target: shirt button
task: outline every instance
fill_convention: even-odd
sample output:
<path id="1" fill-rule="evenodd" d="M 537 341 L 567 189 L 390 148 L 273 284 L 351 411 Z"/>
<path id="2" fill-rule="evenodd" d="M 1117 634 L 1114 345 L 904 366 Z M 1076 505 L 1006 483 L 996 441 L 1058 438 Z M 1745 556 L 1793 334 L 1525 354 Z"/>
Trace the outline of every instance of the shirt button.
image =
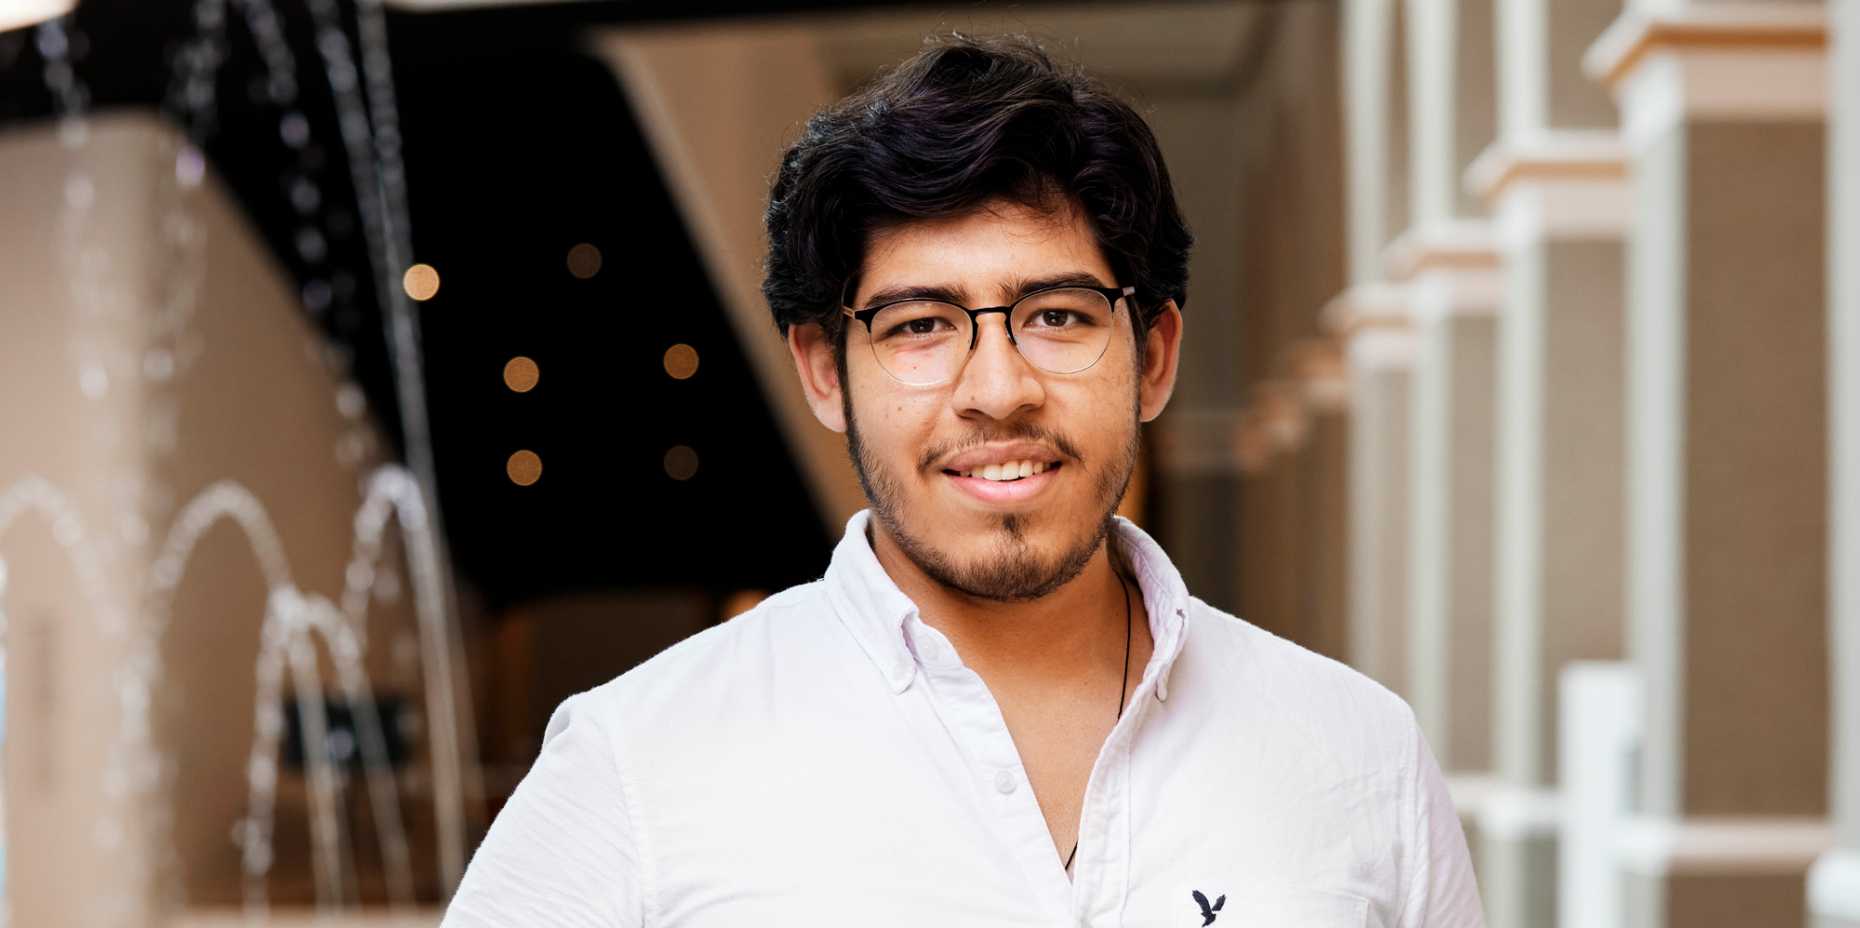
<path id="1" fill-rule="evenodd" d="M 997 772 L 995 779 L 995 785 L 997 790 L 1004 795 L 1013 793 L 1016 788 L 1016 778 L 1011 770 L 1002 769 Z"/>

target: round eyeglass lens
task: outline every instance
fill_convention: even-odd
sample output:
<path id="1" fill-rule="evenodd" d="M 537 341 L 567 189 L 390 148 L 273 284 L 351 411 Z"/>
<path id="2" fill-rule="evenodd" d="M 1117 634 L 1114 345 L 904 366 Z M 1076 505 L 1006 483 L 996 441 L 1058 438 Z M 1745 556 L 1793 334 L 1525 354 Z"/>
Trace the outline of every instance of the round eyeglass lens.
<path id="1" fill-rule="evenodd" d="M 1015 305 L 1012 320 L 1015 341 L 1021 353 L 1036 367 L 1051 373 L 1073 373 L 1086 369 L 1098 361 L 1108 345 L 1112 328 L 1112 305 L 1102 293 L 1085 288 L 1060 288 L 1031 294 Z"/>
<path id="2" fill-rule="evenodd" d="M 1030 364 L 1049 373 L 1074 373 L 1090 367 L 1102 356 L 1110 340 L 1113 323 L 1112 303 L 1100 292 L 1083 288 L 1059 288 L 1030 294 L 1014 305 L 1009 321 L 1017 348 Z M 971 318 L 963 308 L 939 301 L 909 301 L 888 305 L 872 317 L 869 337 L 878 362 L 891 376 L 908 385 L 933 385 L 951 380 L 965 363 L 974 340 Z"/>
<path id="3" fill-rule="evenodd" d="M 925 385 L 940 383 L 952 377 L 963 363 L 971 344 L 971 321 L 965 310 L 951 304 L 933 301 L 908 301 L 889 305 L 874 315 L 870 323 L 870 339 L 878 361 L 889 374 L 906 384 Z"/>

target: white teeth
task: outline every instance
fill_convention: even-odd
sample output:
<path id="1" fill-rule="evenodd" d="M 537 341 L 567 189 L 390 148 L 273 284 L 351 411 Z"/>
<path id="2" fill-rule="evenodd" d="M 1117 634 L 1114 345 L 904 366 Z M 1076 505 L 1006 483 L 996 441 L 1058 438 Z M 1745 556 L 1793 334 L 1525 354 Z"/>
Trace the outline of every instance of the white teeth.
<path id="1" fill-rule="evenodd" d="M 960 472 L 960 476 L 998 481 L 1009 481 L 1026 477 L 1045 472 L 1056 465 L 1045 462 L 1033 461 L 1018 461 L 996 464 L 991 464 L 978 468 Z"/>

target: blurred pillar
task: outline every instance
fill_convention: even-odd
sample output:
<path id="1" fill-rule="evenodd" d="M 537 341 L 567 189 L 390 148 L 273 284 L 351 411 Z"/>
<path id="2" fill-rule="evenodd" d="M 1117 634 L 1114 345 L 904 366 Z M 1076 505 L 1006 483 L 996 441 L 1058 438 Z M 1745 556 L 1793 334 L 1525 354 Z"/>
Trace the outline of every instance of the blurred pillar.
<path id="1" fill-rule="evenodd" d="M 1809 907 L 1815 928 L 1860 928 L 1860 576 L 1852 568 L 1860 554 L 1860 270 L 1850 258 L 1860 250 L 1860 3 L 1849 1 L 1833 8 L 1832 101 L 1828 174 L 1832 212 L 1830 254 L 1849 258 L 1830 262 L 1831 401 L 1833 530 L 1831 534 L 1833 674 L 1835 700 L 1832 709 L 1832 798 L 1837 846 L 1821 856 L 1810 875 Z"/>
<path id="2" fill-rule="evenodd" d="M 1406 57 L 1402 0 L 1350 0 L 1344 15 L 1344 89 L 1347 202 L 1348 278 L 1352 286 L 1372 284 L 1382 278 L 1383 249 L 1408 225 L 1408 147 Z"/>
<path id="3" fill-rule="evenodd" d="M 1666 4 L 1631 7 L 1592 47 L 1585 65 L 1619 100 L 1636 202 L 1627 260 L 1627 612 L 1630 656 L 1643 678 L 1645 720 L 1638 813 L 1622 831 L 1620 851 L 1628 925 L 1803 925 L 1805 872 L 1827 845 L 1827 436 L 1825 236 L 1824 15 L 1820 3 Z"/>
<path id="4" fill-rule="evenodd" d="M 1504 154 L 1504 173 L 1491 189 L 1500 207 L 1507 271 L 1499 387 L 1501 433 L 1495 569 L 1495 765 L 1502 787 L 1492 795 L 1486 849 L 1486 896 L 1494 925 L 1553 925 L 1556 870 L 1557 673 L 1569 661 L 1615 659 L 1622 650 L 1623 499 L 1623 231 L 1630 209 L 1620 156 L 1605 145 L 1547 144 Z"/>
<path id="5" fill-rule="evenodd" d="M 1466 186 L 1494 206 L 1506 271 L 1499 352 L 1497 480 L 1494 572 L 1494 783 L 1482 815 L 1479 839 L 1482 893 L 1494 928 L 1558 923 L 1558 672 L 1572 660 L 1614 660 L 1622 652 L 1623 495 L 1623 238 L 1631 207 L 1612 103 L 1581 71 L 1582 52 L 1621 7 L 1617 0 L 1503 0 L 1498 14 L 1500 137 L 1465 174 Z"/>
<path id="6" fill-rule="evenodd" d="M 1290 463 L 1299 480 L 1300 509 L 1306 528 L 1300 539 L 1304 549 L 1299 562 L 1304 565 L 1300 594 L 1306 637 L 1302 645 L 1339 660 L 1347 659 L 1348 519 L 1349 485 L 1349 370 L 1342 344 L 1334 338 L 1313 338 L 1300 343 L 1294 350 L 1292 367 L 1306 412 L 1303 440 Z"/>
<path id="7" fill-rule="evenodd" d="M 1389 285 L 1370 285 L 1348 289 L 1326 309 L 1333 327 L 1346 336 L 1350 369 L 1349 508 L 1348 661 L 1398 694 L 1408 694 L 1407 667 L 1409 544 L 1410 389 L 1415 350 L 1404 292 Z"/>
<path id="8" fill-rule="evenodd" d="M 1493 0 L 1406 0 L 1406 68 L 1408 124 L 1409 229 L 1430 230 L 1444 223 L 1480 215 L 1483 206 L 1458 183 L 1462 173 L 1497 134 L 1493 64 Z"/>
<path id="9" fill-rule="evenodd" d="M 1352 284 L 1366 284 L 1380 276 L 1380 252 L 1386 241 L 1383 216 L 1386 208 L 1386 94 L 1382 89 L 1387 78 L 1387 0 L 1348 0 L 1343 11 L 1343 40 L 1345 48 L 1342 65 L 1344 83 L 1345 213 L 1348 278 Z"/>
<path id="10" fill-rule="evenodd" d="M 1344 520 L 1348 526 L 1342 655 L 1353 666 L 1398 692 L 1405 692 L 1407 675 L 1409 399 L 1414 350 L 1403 291 L 1385 281 L 1384 256 L 1389 244 L 1411 225 L 1408 0 L 1350 0 L 1344 20 L 1345 118 L 1349 286 L 1325 308 L 1326 322 L 1342 343 L 1347 372 L 1347 498 Z"/>
<path id="11" fill-rule="evenodd" d="M 1441 236 L 1410 233 L 1393 252 L 1394 272 L 1407 282 L 1416 352 L 1412 381 L 1410 470 L 1405 490 L 1410 495 L 1408 696 L 1455 793 L 1456 806 L 1469 821 L 1476 816 L 1491 761 L 1491 575 L 1495 368 L 1501 279 L 1495 242 L 1486 226 L 1463 222 Z"/>
<path id="12" fill-rule="evenodd" d="M 1497 248 L 1479 201 L 1462 191 L 1457 178 L 1496 135 L 1492 0 L 1405 0 L 1409 126 L 1410 225 L 1384 253 L 1386 274 L 1408 287 L 1418 350 L 1412 383 L 1410 491 L 1413 521 L 1410 527 L 1408 696 L 1447 775 L 1463 818 L 1475 819 L 1490 761 L 1490 686 L 1493 394 L 1500 281 Z"/>

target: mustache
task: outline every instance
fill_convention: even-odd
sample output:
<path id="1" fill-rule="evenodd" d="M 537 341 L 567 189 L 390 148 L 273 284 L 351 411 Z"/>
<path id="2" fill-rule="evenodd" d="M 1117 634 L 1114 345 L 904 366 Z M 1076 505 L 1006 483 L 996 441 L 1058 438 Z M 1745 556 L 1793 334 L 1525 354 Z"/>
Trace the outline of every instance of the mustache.
<path id="1" fill-rule="evenodd" d="M 1053 447 L 1064 456 L 1082 464 L 1084 460 L 1075 443 L 1062 433 L 1031 423 L 980 432 L 962 439 L 939 442 L 928 447 L 920 460 L 919 471 L 928 470 L 937 462 L 970 449 L 988 444 L 1015 441 L 1039 442 Z"/>

